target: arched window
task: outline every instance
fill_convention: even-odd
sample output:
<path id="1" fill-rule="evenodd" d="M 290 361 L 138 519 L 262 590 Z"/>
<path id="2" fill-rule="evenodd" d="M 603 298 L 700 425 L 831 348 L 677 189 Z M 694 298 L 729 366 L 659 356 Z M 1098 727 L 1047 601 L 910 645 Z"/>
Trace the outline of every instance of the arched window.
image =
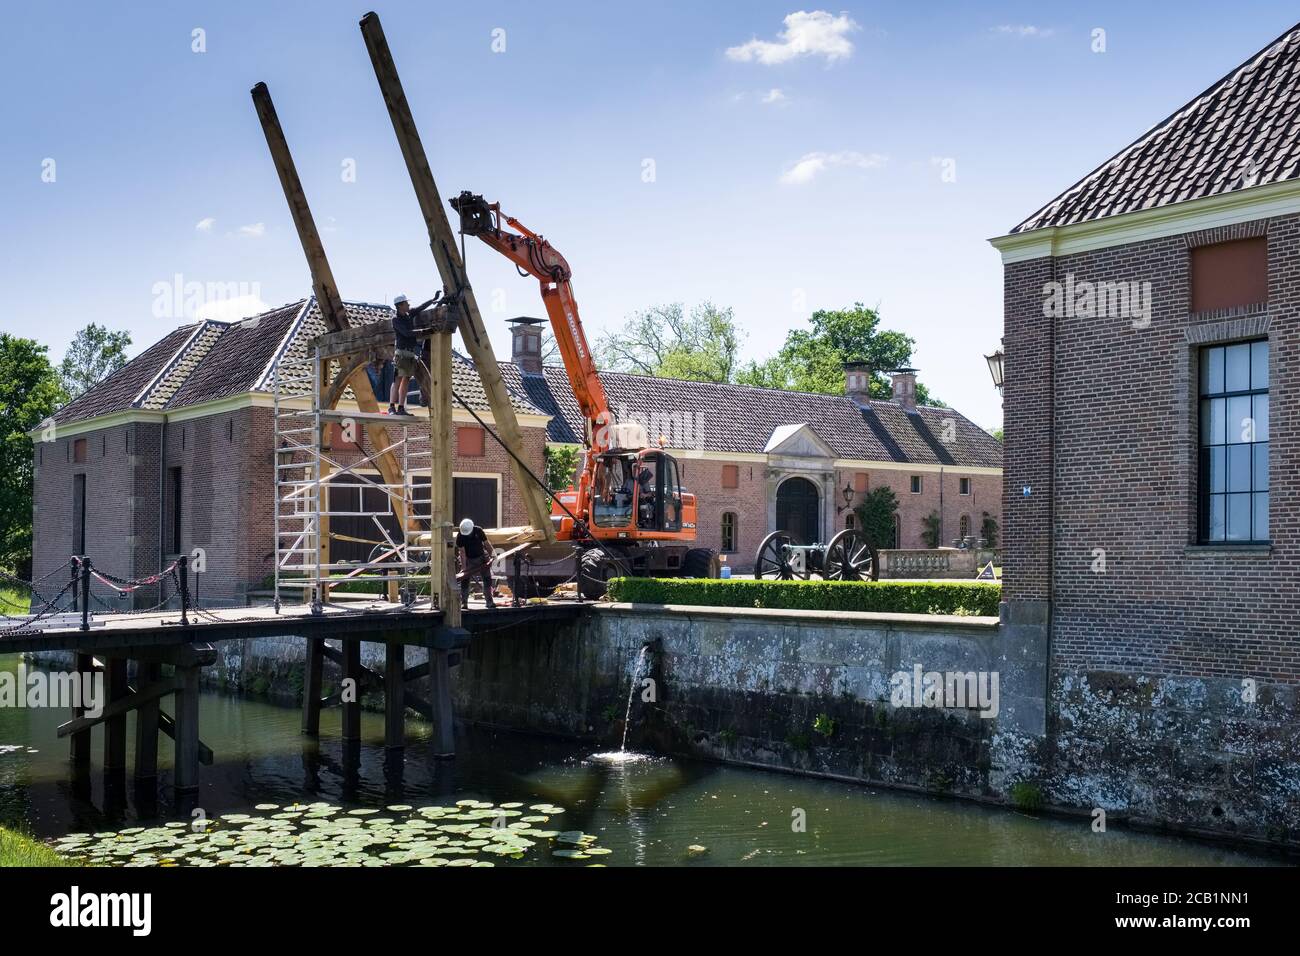
<path id="1" fill-rule="evenodd" d="M 721 519 L 721 546 L 720 550 L 724 553 L 734 553 L 737 549 L 737 517 L 735 513 L 729 511 L 723 513 Z"/>

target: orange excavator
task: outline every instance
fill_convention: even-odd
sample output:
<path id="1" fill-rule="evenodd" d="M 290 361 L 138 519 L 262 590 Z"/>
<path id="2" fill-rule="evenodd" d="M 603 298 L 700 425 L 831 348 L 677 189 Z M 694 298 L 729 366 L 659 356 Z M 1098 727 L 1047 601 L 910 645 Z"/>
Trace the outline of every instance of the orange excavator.
<path id="1" fill-rule="evenodd" d="M 632 575 L 718 578 L 721 561 L 713 550 L 695 547 L 697 518 L 696 496 L 682 490 L 680 465 L 662 446 L 652 448 L 645 427 L 637 422 L 615 422 L 583 329 L 571 282 L 572 271 L 563 256 L 541 236 L 501 212 L 499 203 L 487 203 L 482 196 L 464 191 L 450 203 L 459 215 L 462 235 L 475 236 L 539 281 L 541 294 L 574 396 L 584 417 L 586 450 L 575 487 L 555 493 L 552 517 L 559 541 L 577 544 L 578 593 L 591 600 L 604 595 L 609 578 Z"/>

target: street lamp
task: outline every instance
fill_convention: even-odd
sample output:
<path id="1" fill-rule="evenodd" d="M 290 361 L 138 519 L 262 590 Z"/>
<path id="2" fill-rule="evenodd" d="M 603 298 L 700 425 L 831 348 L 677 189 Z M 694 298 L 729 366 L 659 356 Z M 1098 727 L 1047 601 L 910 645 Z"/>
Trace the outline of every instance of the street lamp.
<path id="1" fill-rule="evenodd" d="M 984 356 L 988 365 L 991 376 L 994 384 L 1001 394 L 1004 382 L 1004 353 L 1000 346 L 994 353 Z"/>
<path id="2" fill-rule="evenodd" d="M 841 513 L 845 510 L 850 508 L 855 494 L 855 490 L 851 483 L 847 483 L 841 491 L 844 503 L 843 506 L 837 507 L 837 513 Z"/>

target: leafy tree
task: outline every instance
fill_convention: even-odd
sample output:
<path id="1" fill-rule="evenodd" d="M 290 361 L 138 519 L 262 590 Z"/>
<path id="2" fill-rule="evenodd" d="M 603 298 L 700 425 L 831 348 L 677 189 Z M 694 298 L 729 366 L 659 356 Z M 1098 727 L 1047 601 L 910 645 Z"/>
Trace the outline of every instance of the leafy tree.
<path id="1" fill-rule="evenodd" d="M 737 369 L 742 335 L 736 326 L 732 309 L 720 309 L 708 301 L 693 308 L 688 315 L 680 303 L 654 306 L 634 315 L 620 331 L 603 333 L 596 342 L 595 351 L 602 368 L 660 377 L 722 383 L 731 381 Z"/>
<path id="2" fill-rule="evenodd" d="M 738 383 L 764 387 L 839 395 L 844 394 L 844 363 L 852 361 L 865 362 L 871 370 L 870 396 L 888 400 L 893 392 L 886 371 L 909 366 L 915 341 L 903 333 L 880 328 L 880 317 L 877 311 L 858 302 L 848 309 L 816 311 L 809 319 L 811 328 L 791 330 L 778 353 L 762 362 L 751 362 L 738 373 Z M 919 382 L 916 388 L 916 399 L 919 404 L 943 405 Z"/>
<path id="3" fill-rule="evenodd" d="M 998 427 L 990 430 L 989 432 L 997 441 L 1002 442 L 1004 441 L 1004 431 L 1002 427 Z"/>
<path id="4" fill-rule="evenodd" d="M 80 330 L 69 347 L 59 368 L 59 373 L 63 389 L 70 401 L 124 365 L 127 361 L 125 351 L 132 341 L 127 332 L 110 331 L 105 327 L 92 323 Z"/>
<path id="5" fill-rule="evenodd" d="M 32 544 L 33 462 L 33 443 L 28 433 L 48 417 L 65 399 L 58 377 L 47 356 L 47 348 L 32 340 L 0 333 L 0 566 L 15 571 L 22 577 L 29 576 Z"/>
<path id="6" fill-rule="evenodd" d="M 575 480 L 576 472 L 581 460 L 582 449 L 576 446 L 547 444 L 545 448 L 545 460 L 546 464 L 545 479 L 549 488 L 558 491 L 564 490 Z"/>
<path id="7" fill-rule="evenodd" d="M 985 539 L 987 548 L 993 549 L 997 547 L 999 528 L 997 520 L 989 513 L 986 511 L 982 513 L 981 536 Z"/>
<path id="8" fill-rule="evenodd" d="M 898 504 L 894 492 L 886 486 L 878 486 L 867 493 L 855 509 L 859 527 L 871 547 L 878 550 L 893 547 L 895 536 L 895 521 Z"/>
<path id="9" fill-rule="evenodd" d="M 927 548 L 933 549 L 938 548 L 940 543 L 941 521 L 939 513 L 936 509 L 922 519 L 922 539 Z"/>

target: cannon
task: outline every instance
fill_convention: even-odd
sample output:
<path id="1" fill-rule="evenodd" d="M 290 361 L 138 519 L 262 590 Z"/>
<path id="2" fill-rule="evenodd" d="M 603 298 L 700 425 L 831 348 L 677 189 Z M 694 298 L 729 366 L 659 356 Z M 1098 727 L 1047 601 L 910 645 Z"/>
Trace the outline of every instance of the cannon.
<path id="1" fill-rule="evenodd" d="M 879 564 L 875 550 L 861 532 L 855 529 L 844 529 L 834 536 L 829 543 L 800 544 L 786 531 L 774 531 L 764 538 L 757 551 L 754 574 L 756 580 L 807 580 L 815 573 L 827 580 L 878 580 Z"/>

